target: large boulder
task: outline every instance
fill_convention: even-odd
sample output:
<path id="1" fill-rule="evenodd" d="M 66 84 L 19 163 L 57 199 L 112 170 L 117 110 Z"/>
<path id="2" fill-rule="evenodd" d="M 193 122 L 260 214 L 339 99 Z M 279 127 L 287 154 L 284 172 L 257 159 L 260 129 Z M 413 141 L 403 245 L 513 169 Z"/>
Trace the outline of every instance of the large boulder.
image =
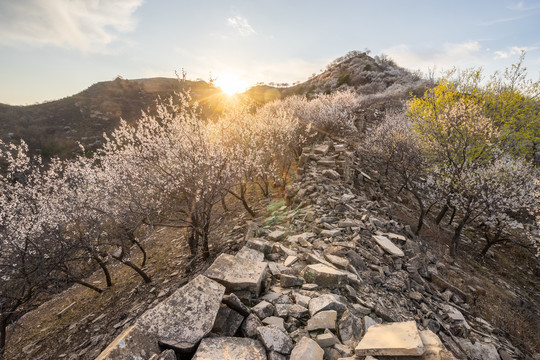
<path id="1" fill-rule="evenodd" d="M 95 360 L 112 360 L 135 359 L 147 359 L 160 353 L 157 336 L 145 333 L 140 327 L 134 325 L 123 331 Z"/>
<path id="2" fill-rule="evenodd" d="M 261 290 L 261 285 L 266 276 L 267 268 L 267 264 L 263 262 L 240 258 L 227 254 L 221 254 L 207 270 L 204 275 L 222 284 L 226 287 L 227 292 L 232 292 L 236 291 L 247 290 L 258 296 Z"/>
<path id="3" fill-rule="evenodd" d="M 314 283 L 322 287 L 333 288 L 341 287 L 346 284 L 347 280 L 347 274 L 323 264 L 318 263 L 306 266 L 302 271 L 301 275 L 303 276 L 307 283 Z"/>
<path id="4" fill-rule="evenodd" d="M 223 360 L 267 360 L 265 349 L 259 341 L 247 338 L 231 337 L 217 337 L 215 338 L 206 338 L 202 340 L 192 360 L 214 360 L 218 359 Z"/>
<path id="5" fill-rule="evenodd" d="M 425 349 L 414 321 L 408 321 L 406 322 L 399 322 L 374 325 L 370 327 L 358 345 L 355 350 L 357 356 L 423 356 Z"/>
<path id="6" fill-rule="evenodd" d="M 181 352 L 188 352 L 194 350 L 199 341 L 211 331 L 215 321 L 226 287 L 204 276 L 200 275 L 171 295 L 168 299 L 162 302 L 155 307 L 145 312 L 139 319 L 136 324 L 151 336 L 155 334 L 161 344 Z"/>

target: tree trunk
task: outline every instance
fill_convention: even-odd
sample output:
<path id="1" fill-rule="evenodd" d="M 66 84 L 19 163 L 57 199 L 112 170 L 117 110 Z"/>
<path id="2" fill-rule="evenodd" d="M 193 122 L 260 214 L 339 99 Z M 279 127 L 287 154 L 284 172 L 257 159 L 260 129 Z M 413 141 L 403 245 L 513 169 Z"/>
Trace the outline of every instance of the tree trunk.
<path id="1" fill-rule="evenodd" d="M 9 318 L 12 315 L 1 315 L 0 318 L 0 359 L 3 359 L 3 355 L 5 351 L 5 348 L 7 336 L 7 329 Z"/>
<path id="2" fill-rule="evenodd" d="M 225 197 L 224 195 L 221 199 L 221 204 L 224 211 L 227 212 L 229 211 L 225 201 Z"/>
<path id="3" fill-rule="evenodd" d="M 93 285 L 82 280 L 73 278 L 72 280 L 76 283 L 95 291 L 100 294 L 104 291 L 103 290 Z"/>
<path id="4" fill-rule="evenodd" d="M 208 259 L 210 255 L 209 246 L 209 234 L 210 230 L 211 214 L 212 208 L 210 205 L 209 208 L 204 215 L 204 225 L 202 229 L 202 255 L 204 260 Z"/>
<path id="5" fill-rule="evenodd" d="M 449 208 L 448 204 L 445 204 L 442 208 L 438 215 L 437 216 L 435 221 L 438 226 L 446 214 L 449 209 Z"/>
<path id="6" fill-rule="evenodd" d="M 240 193 L 239 195 L 234 192 L 231 190 L 227 191 L 236 198 L 241 201 L 244 207 L 252 217 L 252 218 L 256 218 L 256 213 L 252 210 L 247 202 L 246 196 L 246 188 L 244 184 L 240 184 Z"/>
<path id="7" fill-rule="evenodd" d="M 138 273 L 143 279 L 145 283 L 149 283 L 151 282 L 151 278 L 140 268 L 132 262 L 129 260 L 121 260 L 122 263 L 130 267 Z"/>
<path id="8" fill-rule="evenodd" d="M 142 259 L 141 267 L 144 267 L 146 264 L 147 258 L 147 254 L 144 248 L 140 242 L 134 237 L 133 235 L 132 240 L 137 246 L 141 252 L 143 256 L 143 261 Z"/>
<path id="9" fill-rule="evenodd" d="M 106 279 L 107 288 L 112 286 L 112 282 L 111 278 L 110 273 L 107 268 L 105 262 L 98 256 L 93 256 L 93 258 L 98 264 L 102 270 Z"/>
<path id="10" fill-rule="evenodd" d="M 265 180 L 263 181 L 264 185 L 264 186 L 262 185 L 258 182 L 256 182 L 260 189 L 264 197 L 268 197 L 269 195 L 269 182 Z"/>
<path id="11" fill-rule="evenodd" d="M 418 192 L 411 189 L 407 186 L 403 187 L 410 192 L 415 198 L 416 199 L 420 209 L 420 212 L 417 227 L 415 233 L 415 235 L 419 235 L 421 228 L 423 227 L 425 215 L 426 213 L 424 205 L 422 200 Z"/>
<path id="12" fill-rule="evenodd" d="M 457 253 L 457 250 L 460 236 L 462 231 L 470 216 L 470 213 L 466 213 L 465 217 L 460 221 L 454 232 L 454 234 L 451 243 L 450 253 L 452 257 L 455 257 Z"/>
<path id="13" fill-rule="evenodd" d="M 452 211 L 453 209 L 451 217 L 447 224 L 448 225 L 452 224 L 453 221 L 457 210 L 458 209 L 454 206 L 452 206 Z"/>
<path id="14" fill-rule="evenodd" d="M 504 239 L 501 239 L 502 229 L 498 228 L 496 233 L 493 238 L 494 239 L 490 239 L 489 234 L 487 228 L 485 232 L 486 244 L 482 250 L 481 253 L 482 258 L 484 258 L 491 247 L 492 246 L 496 244 L 504 241 Z"/>

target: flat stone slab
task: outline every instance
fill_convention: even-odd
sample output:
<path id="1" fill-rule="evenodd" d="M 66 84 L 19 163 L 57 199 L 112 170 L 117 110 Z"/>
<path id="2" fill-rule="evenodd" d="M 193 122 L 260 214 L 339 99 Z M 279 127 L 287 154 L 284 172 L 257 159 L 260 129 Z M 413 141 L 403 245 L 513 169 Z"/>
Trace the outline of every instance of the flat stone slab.
<path id="1" fill-rule="evenodd" d="M 267 358 L 265 349 L 259 341 L 254 339 L 234 337 L 218 337 L 214 338 L 206 338 L 202 340 L 192 360 L 214 360 L 218 359 L 223 360 L 237 360 L 241 359 L 248 360 L 266 360 Z"/>
<path id="2" fill-rule="evenodd" d="M 314 283 L 320 286 L 330 288 L 336 288 L 346 284 L 347 280 L 347 274 L 323 264 L 313 264 L 305 267 L 302 271 L 301 275 L 303 276 L 307 283 Z"/>
<path id="3" fill-rule="evenodd" d="M 408 321 L 406 322 L 398 322 L 385 324 L 381 324 L 370 326 L 368 330 L 358 345 L 355 350 L 357 356 L 423 356 L 425 349 L 419 334 L 415 321 Z"/>
<path id="4" fill-rule="evenodd" d="M 148 334 L 139 327 L 133 325 L 124 331 L 101 353 L 97 357 L 95 360 L 112 360 L 135 359 L 145 359 L 149 358 L 153 355 L 161 352 L 158 345 L 158 340 L 156 336 L 151 334 Z"/>
<path id="5" fill-rule="evenodd" d="M 248 290 L 258 296 L 261 289 L 261 284 L 266 275 L 267 269 L 267 264 L 263 262 L 240 258 L 227 254 L 221 254 L 206 271 L 204 275 L 220 283 L 225 286 L 227 292 L 231 292 L 244 290 Z"/>
<path id="6" fill-rule="evenodd" d="M 403 251 L 394 244 L 391 240 L 384 236 L 380 235 L 372 235 L 373 239 L 377 242 L 377 244 L 383 248 L 383 250 L 392 255 L 400 257 L 403 257 L 404 255 Z"/>
<path id="7" fill-rule="evenodd" d="M 190 282 L 176 291 L 166 300 L 146 312 L 135 323 L 149 334 L 155 334 L 161 343 L 183 352 L 192 351 L 203 337 L 207 335 L 212 329 L 225 291 L 225 287 L 205 276 L 199 275 Z"/>

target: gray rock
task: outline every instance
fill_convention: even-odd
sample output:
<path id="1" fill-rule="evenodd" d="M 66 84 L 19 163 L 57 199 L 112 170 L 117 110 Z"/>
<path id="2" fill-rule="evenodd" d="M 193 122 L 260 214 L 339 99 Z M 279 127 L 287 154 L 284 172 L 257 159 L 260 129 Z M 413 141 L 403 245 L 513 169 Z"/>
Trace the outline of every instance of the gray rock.
<path id="1" fill-rule="evenodd" d="M 261 320 L 255 315 L 254 314 L 250 314 L 244 321 L 241 326 L 241 330 L 244 337 L 255 338 L 257 337 L 257 328 L 263 326 L 263 324 Z"/>
<path id="2" fill-rule="evenodd" d="M 424 354 L 425 349 L 417 329 L 415 321 L 408 321 L 406 322 L 396 322 L 371 326 L 359 343 L 355 350 L 357 356 L 420 356 Z"/>
<path id="3" fill-rule="evenodd" d="M 338 339 L 334 334 L 329 331 L 325 332 L 325 333 L 317 335 L 316 340 L 317 344 L 322 348 L 329 347 L 339 343 Z"/>
<path id="4" fill-rule="evenodd" d="M 464 351 L 466 352 L 469 358 L 477 360 L 500 360 L 500 356 L 494 344 L 478 341 L 476 341 L 473 345 L 469 340 L 457 338 L 460 340 L 459 343 Z"/>
<path id="5" fill-rule="evenodd" d="M 275 308 L 272 304 L 268 302 L 263 300 L 253 307 L 252 308 L 253 313 L 255 313 L 261 320 L 269 316 L 273 315 Z"/>
<path id="6" fill-rule="evenodd" d="M 288 355 L 294 347 L 290 338 L 286 332 L 277 327 L 271 326 L 266 326 L 257 328 L 257 334 L 259 339 L 263 344 L 267 350 L 271 351 L 275 351 L 282 354 Z"/>
<path id="7" fill-rule="evenodd" d="M 176 291 L 166 300 L 146 312 L 138 319 L 137 324 L 139 326 L 150 334 L 155 334 L 161 343 L 179 351 L 192 351 L 202 338 L 210 332 L 214 324 L 225 290 L 223 286 L 204 276 L 200 275 Z"/>
<path id="8" fill-rule="evenodd" d="M 362 320 L 347 310 L 343 314 L 341 318 L 338 323 L 338 332 L 342 343 L 352 347 L 353 348 L 356 346 L 362 337 Z"/>
<path id="9" fill-rule="evenodd" d="M 339 315 L 343 314 L 346 309 L 346 299 L 341 296 L 334 294 L 326 294 L 318 297 L 312 298 L 309 303 L 309 310 L 310 316 L 314 316 L 317 313 L 321 311 L 332 310 L 336 310 Z"/>
<path id="10" fill-rule="evenodd" d="M 215 338 L 206 338 L 202 340 L 192 360 L 214 360 L 218 359 L 223 360 L 267 360 L 265 349 L 259 341 L 253 339 L 233 337 L 217 337 Z"/>
<path id="11" fill-rule="evenodd" d="M 368 332 L 367 331 L 371 326 L 379 324 L 369 316 L 365 315 L 367 316 L 364 316 L 364 331 Z"/>
<path id="12" fill-rule="evenodd" d="M 306 266 L 302 271 L 301 275 L 303 276 L 307 283 L 315 283 L 323 287 L 332 288 L 336 288 L 346 284 L 347 280 L 347 275 L 344 273 L 323 264 L 314 264 Z"/>
<path id="13" fill-rule="evenodd" d="M 264 261 L 264 257 L 265 257 L 264 253 L 261 252 L 257 250 L 255 250 L 246 246 L 244 246 L 235 256 L 239 258 L 247 259 L 262 262 L 260 261 Z"/>
<path id="14" fill-rule="evenodd" d="M 222 304 L 219 310 L 213 327 L 212 332 L 221 336 L 234 336 L 244 320 L 244 316 L 234 310 L 230 309 L 226 304 Z"/>
<path id="15" fill-rule="evenodd" d="M 285 239 L 285 235 L 286 235 L 285 231 L 279 230 L 275 230 L 268 235 L 268 239 L 271 241 L 281 241 Z"/>
<path id="16" fill-rule="evenodd" d="M 336 180 L 340 178 L 340 174 L 336 171 L 331 169 L 325 169 L 327 170 L 323 170 L 322 175 L 330 179 Z M 325 163 L 322 165 L 326 165 L 326 163 Z"/>
<path id="17" fill-rule="evenodd" d="M 349 357 L 353 355 L 354 355 L 354 351 L 346 345 L 340 344 L 338 343 L 333 346 L 333 348 L 339 352 L 341 357 Z"/>
<path id="18" fill-rule="evenodd" d="M 308 307 L 308 305 L 311 299 L 309 296 L 302 295 L 297 293 L 297 294 L 294 295 L 295 303 L 303 307 Z"/>
<path id="19" fill-rule="evenodd" d="M 282 317 L 284 317 L 284 318 L 288 316 L 289 308 L 292 305 L 290 304 L 276 304 L 275 307 L 275 315 Z"/>
<path id="20" fill-rule="evenodd" d="M 266 255 L 270 254 L 271 250 L 271 243 L 265 240 L 261 239 L 251 239 L 246 242 L 245 246 L 247 247 L 263 253 L 265 255 Z"/>
<path id="21" fill-rule="evenodd" d="M 372 237 L 381 248 L 386 252 L 391 255 L 397 256 L 399 257 L 403 257 L 404 255 L 403 251 L 394 244 L 393 244 L 391 240 L 384 236 L 380 235 L 373 235 Z"/>
<path id="22" fill-rule="evenodd" d="M 153 334 L 149 334 L 136 325 L 133 325 L 121 333 L 103 352 L 99 354 L 96 360 L 121 360 L 129 358 L 135 358 L 146 359 L 161 352 L 158 346 L 158 338 Z"/>
<path id="23" fill-rule="evenodd" d="M 324 355 L 323 349 L 313 340 L 307 337 L 302 337 L 291 352 L 290 360 L 322 360 Z"/>
<path id="24" fill-rule="evenodd" d="M 272 325 L 282 329 L 285 330 L 284 319 L 281 317 L 275 316 L 271 316 L 264 319 L 263 319 L 262 323 L 265 325 Z"/>
<path id="25" fill-rule="evenodd" d="M 224 285 L 229 293 L 239 290 L 248 290 L 258 296 L 261 290 L 261 285 L 266 276 L 267 268 L 267 264 L 263 262 L 237 258 L 228 254 L 221 254 L 207 270 L 204 274 L 208 277 Z"/>
<path id="26" fill-rule="evenodd" d="M 288 316 L 290 316 L 297 319 L 304 319 L 308 317 L 309 316 L 309 312 L 307 308 L 297 304 L 294 304 L 289 306 L 288 311 Z"/>
<path id="27" fill-rule="evenodd" d="M 323 156 L 327 154 L 329 150 L 330 146 L 327 144 L 320 144 L 322 145 L 317 145 L 313 147 L 313 152 L 316 154 L 323 155 Z"/>
<path id="28" fill-rule="evenodd" d="M 339 229 L 330 229 L 321 231 L 321 235 L 328 238 L 333 238 L 338 236 L 341 235 L 341 229 L 337 228 Z"/>
<path id="29" fill-rule="evenodd" d="M 284 262 L 283 265 L 288 267 L 294 264 L 298 259 L 298 258 L 299 257 L 290 255 L 290 256 L 287 257 Z"/>
<path id="30" fill-rule="evenodd" d="M 270 261 L 268 262 L 267 262 L 270 272 L 273 276 L 277 276 L 286 271 L 290 270 L 291 269 L 282 264 L 271 261 Z"/>
<path id="31" fill-rule="evenodd" d="M 326 260 L 327 260 L 338 268 L 343 270 L 347 270 L 349 266 L 349 261 L 345 258 L 329 254 L 325 255 Z"/>
<path id="32" fill-rule="evenodd" d="M 174 351 L 170 349 L 169 349 L 162 352 L 156 360 L 178 360 Z"/>
<path id="33" fill-rule="evenodd" d="M 332 330 L 336 328 L 337 312 L 334 310 L 329 310 L 327 311 L 322 311 L 318 313 L 309 319 L 307 323 L 306 329 L 309 331 L 323 329 L 328 329 Z"/>
<path id="34" fill-rule="evenodd" d="M 287 356 L 274 351 L 269 351 L 267 354 L 267 359 L 270 360 L 286 360 L 288 359 Z"/>
<path id="35" fill-rule="evenodd" d="M 285 274 L 280 274 L 280 283 L 281 287 L 285 288 L 302 286 L 305 282 L 304 278 L 299 277 Z"/>
<path id="36" fill-rule="evenodd" d="M 232 293 L 224 296 L 222 302 L 224 303 L 232 309 L 238 312 L 242 315 L 247 317 L 250 313 L 250 309 L 240 300 L 236 294 Z"/>

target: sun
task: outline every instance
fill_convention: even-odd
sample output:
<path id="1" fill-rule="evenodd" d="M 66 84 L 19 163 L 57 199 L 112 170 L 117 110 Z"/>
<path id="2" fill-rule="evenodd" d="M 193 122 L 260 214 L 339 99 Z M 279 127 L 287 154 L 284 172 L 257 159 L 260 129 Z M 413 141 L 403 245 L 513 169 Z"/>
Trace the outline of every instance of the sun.
<path id="1" fill-rule="evenodd" d="M 232 75 L 222 75 L 217 77 L 215 81 L 216 86 L 217 86 L 226 94 L 230 96 L 240 93 L 244 92 L 248 88 L 249 84 L 245 81 L 238 78 Z"/>

